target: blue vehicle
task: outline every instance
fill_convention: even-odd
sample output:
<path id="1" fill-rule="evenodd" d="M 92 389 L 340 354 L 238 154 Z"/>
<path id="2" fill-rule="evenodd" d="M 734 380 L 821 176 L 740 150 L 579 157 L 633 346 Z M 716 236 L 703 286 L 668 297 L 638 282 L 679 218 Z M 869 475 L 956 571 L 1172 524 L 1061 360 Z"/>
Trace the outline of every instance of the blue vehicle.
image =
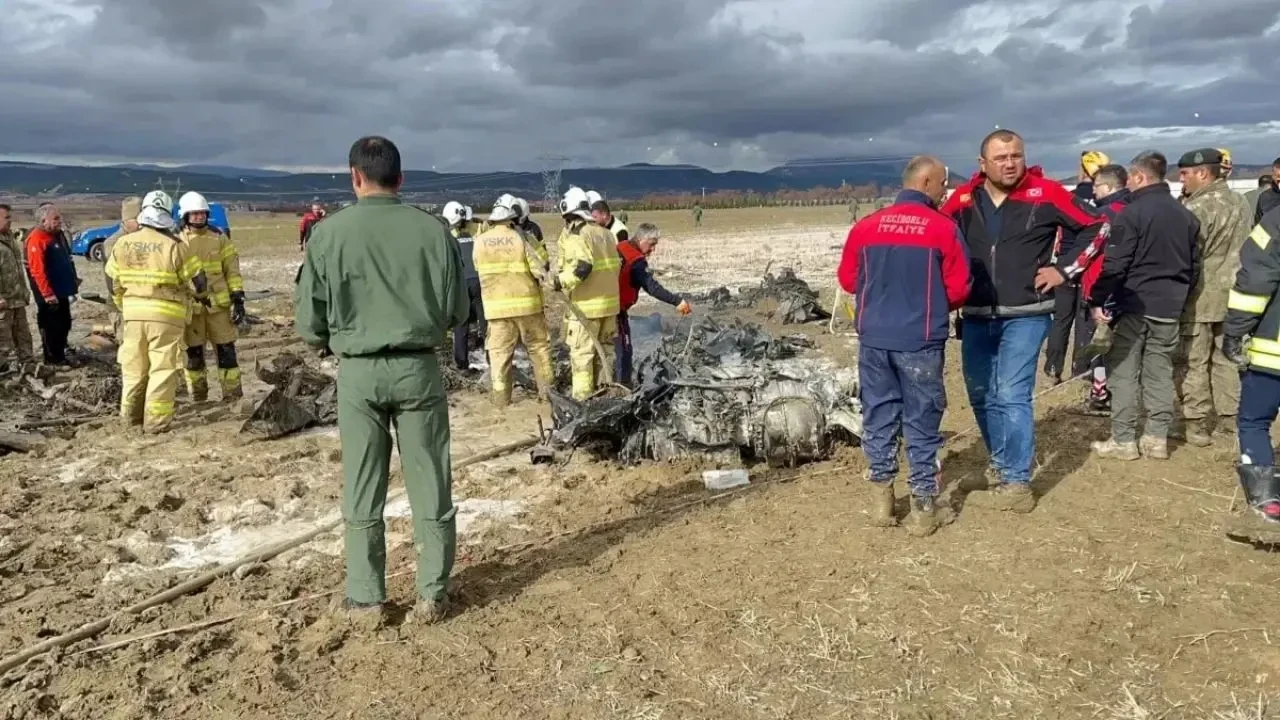
<path id="1" fill-rule="evenodd" d="M 79 255 L 96 262 L 105 262 L 104 242 L 120 228 L 120 222 L 110 225 L 86 229 L 75 234 L 71 242 L 71 250 L 74 255 Z M 231 230 L 227 213 L 225 207 L 220 203 L 211 202 L 208 224 L 218 229 L 230 237 Z M 176 222 L 179 221 L 177 204 L 175 204 L 173 214 Z"/>

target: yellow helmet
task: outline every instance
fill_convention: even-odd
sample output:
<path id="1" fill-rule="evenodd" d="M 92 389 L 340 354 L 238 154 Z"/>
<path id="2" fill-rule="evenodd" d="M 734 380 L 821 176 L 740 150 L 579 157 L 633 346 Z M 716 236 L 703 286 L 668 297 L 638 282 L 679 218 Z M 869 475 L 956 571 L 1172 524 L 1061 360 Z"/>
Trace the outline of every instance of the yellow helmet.
<path id="1" fill-rule="evenodd" d="M 1106 154 L 1098 150 L 1086 150 L 1081 155 L 1081 168 L 1088 177 L 1092 178 L 1098 171 L 1103 166 L 1110 164 L 1110 159 Z"/>
<path id="2" fill-rule="evenodd" d="M 1221 167 L 1226 175 L 1230 175 L 1233 167 L 1231 155 L 1229 150 L 1225 148 L 1217 148 L 1221 156 Z"/>

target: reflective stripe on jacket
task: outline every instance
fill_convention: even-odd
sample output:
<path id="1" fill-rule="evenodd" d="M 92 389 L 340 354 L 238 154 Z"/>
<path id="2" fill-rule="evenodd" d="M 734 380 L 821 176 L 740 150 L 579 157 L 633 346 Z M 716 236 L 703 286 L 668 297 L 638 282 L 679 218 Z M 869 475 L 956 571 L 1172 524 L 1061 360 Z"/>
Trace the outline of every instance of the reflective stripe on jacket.
<path id="1" fill-rule="evenodd" d="M 602 226 L 576 218 L 566 226 L 559 236 L 559 260 L 557 276 L 570 301 L 588 320 L 616 316 L 620 310 L 619 275 L 622 263 L 617 250 L 614 236 Z M 584 279 L 578 270 L 581 265 L 591 267 Z"/>
<path id="2" fill-rule="evenodd" d="M 540 313 L 543 308 L 542 292 L 537 278 L 541 273 L 541 264 L 520 232 L 509 225 L 498 225 L 480 234 L 473 242 L 473 257 L 475 269 L 480 281 L 483 306 L 486 320 L 514 318 Z"/>
<path id="3" fill-rule="evenodd" d="M 202 264 L 199 258 L 188 253 L 187 247 L 179 238 L 149 227 L 142 227 L 138 231 L 119 237 L 107 262 L 106 272 L 112 283 L 112 289 L 124 321 L 153 321 L 181 325 L 185 325 L 190 317 L 190 298 L 192 294 L 188 287 L 194 278 L 202 272 Z"/>
<path id="4" fill-rule="evenodd" d="M 238 253 L 228 237 L 217 230 L 208 226 L 201 228 L 188 226 L 181 229 L 180 236 L 188 249 L 188 253 L 199 261 L 208 279 L 208 291 L 212 306 L 211 310 L 231 308 L 231 292 L 243 292 L 243 281 L 240 273 Z M 192 312 L 197 315 L 205 312 L 205 308 L 198 303 L 193 305 Z"/>

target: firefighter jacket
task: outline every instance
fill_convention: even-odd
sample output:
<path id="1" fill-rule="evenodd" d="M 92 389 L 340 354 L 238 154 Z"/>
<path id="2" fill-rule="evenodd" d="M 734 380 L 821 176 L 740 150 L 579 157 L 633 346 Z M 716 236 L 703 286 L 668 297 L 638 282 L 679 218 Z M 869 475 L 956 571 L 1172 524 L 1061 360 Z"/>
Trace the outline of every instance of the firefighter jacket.
<path id="1" fill-rule="evenodd" d="M 106 273 L 111 282 L 111 292 L 124 321 L 152 321 L 184 326 L 189 321 L 192 292 L 189 287 L 203 272 L 201 260 L 189 252 L 186 244 L 177 236 L 144 225 L 138 231 L 119 237 L 107 262 Z"/>
<path id="2" fill-rule="evenodd" d="M 1240 265 L 1233 287 L 1229 293 L 1224 332 L 1227 336 L 1239 338 L 1252 336 L 1246 348 L 1250 369 L 1280 375 L 1280 304 L 1275 301 L 1280 285 L 1280 212 L 1272 212 L 1254 228 L 1241 248 L 1239 259 Z"/>
<path id="3" fill-rule="evenodd" d="M 180 237 L 187 246 L 189 254 L 198 259 L 208 281 L 208 293 L 211 303 L 210 312 L 215 312 L 232 307 L 232 293 L 243 293 L 243 281 L 240 273 L 238 252 L 227 236 L 215 228 L 187 226 L 180 230 Z M 205 311 L 204 306 L 198 303 L 193 306 L 193 312 L 199 314 Z"/>
<path id="4" fill-rule="evenodd" d="M 1195 215 L 1201 225 L 1197 238 L 1201 259 L 1200 272 L 1188 298 L 1181 320 L 1185 323 L 1202 322 L 1222 322 L 1226 316 L 1228 296 L 1234 282 L 1239 265 L 1240 251 L 1251 228 L 1252 214 L 1246 200 L 1228 187 L 1226 179 L 1220 179 L 1189 195 L 1185 207 Z"/>
<path id="5" fill-rule="evenodd" d="M 24 260 L 21 242 L 10 232 L 0 232 L 0 300 L 3 300 L 6 308 L 17 308 L 24 307 L 30 302 L 30 292 L 24 270 Z"/>
<path id="6" fill-rule="evenodd" d="M 567 295 L 570 302 L 589 320 L 616 316 L 620 312 L 619 279 L 621 261 L 613 235 L 600 225 L 580 219 L 572 219 L 559 236 L 559 260 L 556 277 L 561 288 Z"/>
<path id="7" fill-rule="evenodd" d="M 539 282 L 544 276 L 544 261 L 537 256 L 531 241 L 508 223 L 493 226 L 474 239 L 473 256 L 475 269 L 479 276 L 485 319 L 489 321 L 520 317 L 541 313 L 544 303 Z"/>

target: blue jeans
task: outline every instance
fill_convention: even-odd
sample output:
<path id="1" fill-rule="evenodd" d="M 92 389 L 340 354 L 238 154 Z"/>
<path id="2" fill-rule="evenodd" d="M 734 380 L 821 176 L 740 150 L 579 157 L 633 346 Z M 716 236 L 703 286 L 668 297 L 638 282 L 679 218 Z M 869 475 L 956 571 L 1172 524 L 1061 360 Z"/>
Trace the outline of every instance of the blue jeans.
<path id="1" fill-rule="evenodd" d="M 1052 315 L 1045 315 L 1011 318 L 964 318 L 962 346 L 963 373 L 970 402 L 992 465 L 999 473 L 1003 482 L 1011 484 L 1030 484 L 1035 447 L 1034 416 L 1032 402 L 1038 356 L 1052 323 Z"/>
<path id="2" fill-rule="evenodd" d="M 937 456 L 943 442 L 939 427 L 947 404 L 944 382 L 945 350 L 943 344 L 912 352 L 882 350 L 863 345 L 859 349 L 859 389 L 863 415 L 863 447 L 870 464 L 870 477 L 873 482 L 891 482 L 898 470 L 897 451 L 900 437 L 905 436 L 910 473 L 909 483 L 913 496 L 934 498 L 938 493 L 937 479 L 938 471 Z"/>
<path id="3" fill-rule="evenodd" d="M 1261 466 L 1274 466 L 1275 462 L 1270 430 L 1280 408 L 1280 376 L 1264 372 L 1249 370 L 1242 375 L 1240 401 L 1237 422 L 1238 437 L 1242 463 Z"/>

